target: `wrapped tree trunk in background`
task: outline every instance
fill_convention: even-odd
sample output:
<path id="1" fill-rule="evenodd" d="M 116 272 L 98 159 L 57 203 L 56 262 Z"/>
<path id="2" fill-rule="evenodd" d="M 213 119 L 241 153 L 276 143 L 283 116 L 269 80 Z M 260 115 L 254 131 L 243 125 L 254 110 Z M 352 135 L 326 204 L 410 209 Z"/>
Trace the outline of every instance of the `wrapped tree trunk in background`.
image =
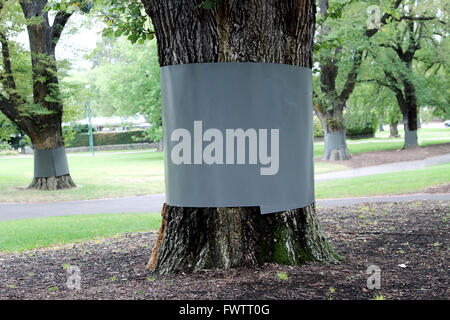
<path id="1" fill-rule="evenodd" d="M 314 104 L 314 108 L 322 124 L 324 131 L 324 160 L 350 160 L 351 156 L 346 143 L 345 128 L 343 112 L 346 103 L 350 95 L 355 88 L 357 73 L 362 61 L 362 56 L 360 52 L 356 52 L 352 63 L 353 63 L 342 91 L 338 93 L 336 84 L 339 71 L 337 56 L 343 48 L 338 46 L 333 52 L 328 55 L 319 57 L 320 71 L 320 90 L 323 95 L 321 100 L 315 94 Z M 323 16 L 329 11 L 329 0 L 319 0 L 320 12 Z M 326 36 L 330 31 L 329 27 L 323 25 L 320 30 L 321 36 Z"/>
<path id="2" fill-rule="evenodd" d="M 36 154 L 36 151 L 59 149 L 59 151 L 65 153 L 62 131 L 62 121 L 63 107 L 60 96 L 55 53 L 55 49 L 64 27 L 71 15 L 65 11 L 61 11 L 56 14 L 53 25 L 50 25 L 48 14 L 46 10 L 47 0 L 39 0 L 27 1 L 20 1 L 20 5 L 27 22 L 27 28 L 30 46 L 32 67 L 33 91 L 32 101 L 28 102 L 25 98 L 20 96 L 16 89 L 16 84 L 12 70 L 7 36 L 0 32 L 0 39 L 2 46 L 2 59 L 7 77 L 1 77 L 3 89 L 8 94 L 8 98 L 0 94 L 0 110 L 12 121 L 29 136 Z M 54 190 L 68 188 L 76 186 L 69 173 L 58 176 L 35 177 L 29 187 L 34 189 L 45 190 Z M 67 161 L 65 155 L 51 160 L 53 161 Z M 35 167 L 35 172 L 40 170 Z"/>
<path id="3" fill-rule="evenodd" d="M 31 139 L 34 150 L 47 150 L 59 148 L 64 146 L 62 135 L 62 120 L 63 106 L 60 97 L 55 51 L 57 41 L 61 35 L 64 25 L 71 15 L 61 11 L 56 17 L 53 26 L 50 26 L 47 13 L 45 7 L 48 1 L 44 0 L 36 1 L 21 1 L 21 5 L 26 18 L 41 17 L 40 23 L 29 24 L 27 27 L 32 55 L 33 87 L 33 102 L 49 111 L 47 115 L 37 116 L 33 116 L 33 120 L 34 126 L 29 129 L 27 133 Z M 29 187 L 38 189 L 51 190 L 68 188 L 76 186 L 72 180 L 70 174 L 61 176 L 45 177 L 35 177 Z"/>
<path id="4" fill-rule="evenodd" d="M 287 64 L 311 68 L 312 62 L 315 9 L 314 0 L 273 0 L 221 1 L 211 9 L 201 8 L 199 0 L 142 0 L 146 10 L 153 23 L 158 43 L 159 60 L 161 66 L 191 63 L 234 62 L 254 62 Z M 306 261 L 336 262 L 338 258 L 324 237 L 315 210 L 315 205 L 309 207 L 268 215 L 261 215 L 259 208 L 189 208 L 168 206 L 163 213 L 163 226 L 160 231 L 160 237 L 149 265 L 158 273 L 169 273 L 183 270 L 190 271 L 207 268 L 255 267 L 270 262 L 297 265 Z"/>
<path id="5" fill-rule="evenodd" d="M 395 138 L 399 137 L 398 128 L 398 121 L 394 121 L 389 124 L 390 130 L 390 137 Z"/>
<path id="6" fill-rule="evenodd" d="M 315 103 L 315 108 L 324 129 L 324 151 L 323 160 L 350 160 L 351 156 L 347 147 L 343 115 L 343 107 L 335 107 L 331 110 L 324 110 L 324 108 L 318 107 Z"/>

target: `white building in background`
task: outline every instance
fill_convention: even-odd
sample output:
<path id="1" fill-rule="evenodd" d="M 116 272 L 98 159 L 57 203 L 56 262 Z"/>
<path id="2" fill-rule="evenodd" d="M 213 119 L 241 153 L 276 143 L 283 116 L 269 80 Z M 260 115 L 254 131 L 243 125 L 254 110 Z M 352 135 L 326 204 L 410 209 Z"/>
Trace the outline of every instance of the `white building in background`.
<path id="1" fill-rule="evenodd" d="M 146 129 L 151 127 L 151 124 L 148 123 L 143 116 L 139 115 L 139 116 L 125 118 L 116 116 L 110 117 L 94 117 L 91 119 L 93 127 L 97 128 L 97 130 L 102 132 L 115 131 L 126 131 L 137 128 L 142 129 Z M 83 125 L 87 125 L 89 122 L 88 118 L 74 122 Z M 63 123 L 63 126 L 69 125 L 69 123 Z"/>

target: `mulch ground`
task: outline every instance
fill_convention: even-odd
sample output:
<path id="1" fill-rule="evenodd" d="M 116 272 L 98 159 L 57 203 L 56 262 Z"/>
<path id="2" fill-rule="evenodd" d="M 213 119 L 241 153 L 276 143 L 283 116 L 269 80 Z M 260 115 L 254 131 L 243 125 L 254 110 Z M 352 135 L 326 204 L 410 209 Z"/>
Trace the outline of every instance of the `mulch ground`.
<path id="1" fill-rule="evenodd" d="M 436 186 L 429 187 L 424 190 L 424 193 L 440 194 L 445 193 L 449 193 L 450 195 L 450 183 L 445 184 Z"/>
<path id="2" fill-rule="evenodd" d="M 114 238 L 15 254 L 0 254 L 0 299 L 373 299 L 377 296 L 387 299 L 450 299 L 449 285 L 450 275 L 449 236 L 450 202 L 412 202 L 410 203 L 366 204 L 340 208 L 319 208 L 318 210 L 326 235 L 336 250 L 344 259 L 338 265 L 322 265 L 318 263 L 309 263 L 296 267 L 268 264 L 256 270 L 241 269 L 222 271 L 204 271 L 191 275 L 156 277 L 143 269 L 150 254 L 155 237 L 154 233 L 125 234 Z M 369 265 L 377 265 L 381 270 L 381 290 L 369 290 L 366 286 L 368 275 L 366 271 Z M 78 266 L 81 270 L 81 290 L 71 290 L 66 287 L 68 265 Z M 287 279 L 283 280 L 276 275 L 281 272 L 287 273 Z"/>
<path id="3" fill-rule="evenodd" d="M 423 160 L 429 157 L 450 153 L 450 143 L 445 143 L 443 144 L 439 144 L 403 150 L 385 150 L 361 153 L 357 154 L 352 154 L 352 159 L 344 161 L 337 161 L 335 162 L 349 167 L 350 168 L 358 168 L 389 163 L 396 162 L 406 161 Z M 329 163 L 329 161 L 324 161 L 320 157 L 315 159 L 316 162 L 325 162 Z"/>

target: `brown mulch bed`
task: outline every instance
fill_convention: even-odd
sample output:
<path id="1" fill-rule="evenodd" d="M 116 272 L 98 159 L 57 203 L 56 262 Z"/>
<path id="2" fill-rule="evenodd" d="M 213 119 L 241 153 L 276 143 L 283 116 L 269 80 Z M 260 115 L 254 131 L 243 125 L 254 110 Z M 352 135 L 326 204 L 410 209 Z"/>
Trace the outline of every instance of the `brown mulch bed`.
<path id="1" fill-rule="evenodd" d="M 439 185 L 426 188 L 424 191 L 424 193 L 441 194 L 445 193 L 449 193 L 450 195 L 450 183 L 447 184 Z"/>
<path id="2" fill-rule="evenodd" d="M 406 161 L 423 160 L 429 157 L 450 153 L 450 143 L 445 143 L 443 144 L 430 145 L 428 146 L 415 148 L 402 150 L 385 150 L 361 153 L 357 154 L 352 154 L 352 159 L 344 161 L 335 162 L 347 166 L 350 168 L 357 168 L 370 166 L 388 163 Z M 315 158 L 315 162 L 330 162 L 320 159 L 322 158 Z"/>
<path id="3" fill-rule="evenodd" d="M 408 203 L 366 204 L 341 208 L 324 208 L 318 209 L 326 235 L 336 250 L 344 258 L 339 265 L 322 265 L 318 263 L 309 263 L 296 267 L 269 264 L 255 270 L 242 269 L 222 271 L 204 271 L 191 275 L 179 275 L 153 278 L 150 272 L 144 271 L 144 266 L 150 254 L 155 235 L 151 233 L 126 234 L 99 242 L 95 241 L 57 248 L 36 250 L 17 254 L 0 254 L 0 299 L 372 299 L 381 295 L 386 299 L 450 299 L 449 287 L 450 273 L 449 236 L 450 202 L 412 202 Z M 67 275 L 65 268 L 69 264 L 81 267 L 82 287 L 80 291 L 69 290 L 66 285 Z M 377 265 L 381 270 L 381 290 L 370 290 L 366 288 L 367 275 L 366 270 L 369 265 Z M 281 272 L 285 272 L 289 278 L 283 281 L 276 276 Z"/>

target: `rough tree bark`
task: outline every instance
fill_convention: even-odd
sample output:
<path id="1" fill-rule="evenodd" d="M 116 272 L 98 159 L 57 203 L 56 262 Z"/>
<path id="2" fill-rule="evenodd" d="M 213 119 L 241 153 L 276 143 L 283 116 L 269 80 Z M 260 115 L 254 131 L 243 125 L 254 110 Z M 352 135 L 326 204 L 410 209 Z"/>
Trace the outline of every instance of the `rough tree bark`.
<path id="1" fill-rule="evenodd" d="M 146 11 L 152 20 L 158 43 L 160 66 L 190 63 L 225 62 L 258 62 L 288 64 L 311 68 L 312 60 L 315 11 L 314 0 L 258 0 L 220 1 L 217 7 L 207 10 L 200 8 L 198 0 L 142 0 Z M 149 263 L 149 267 L 154 267 L 155 272 L 162 274 L 180 271 L 191 271 L 208 268 L 256 267 L 268 262 L 296 265 L 306 261 L 336 262 L 338 257 L 326 240 L 321 229 L 313 204 L 308 207 L 275 214 L 261 215 L 259 208 L 188 208 L 168 206 L 163 214 L 163 226 L 160 232 L 160 244 L 155 247 L 153 257 Z"/>
<path id="2" fill-rule="evenodd" d="M 33 22 L 27 24 L 27 28 L 30 46 L 33 78 L 33 98 L 32 103 L 41 107 L 45 112 L 37 114 L 26 112 L 28 103 L 17 91 L 12 68 L 7 36 L 0 32 L 0 40 L 2 47 L 2 60 L 5 71 L 3 76 L 0 75 L 2 86 L 7 96 L 0 94 L 0 110 L 31 138 L 34 150 L 45 150 L 57 148 L 64 146 L 61 127 L 63 107 L 59 94 L 58 72 L 55 54 L 55 49 L 64 27 L 71 15 L 63 11 L 57 12 L 53 25 L 49 24 L 48 13 L 45 9 L 48 0 L 37 0 L 29 1 L 25 0 L 19 2 L 26 19 Z M 63 176 L 40 178 L 34 178 L 29 188 L 44 190 L 54 190 L 74 187 L 76 186 L 69 174 Z"/>

